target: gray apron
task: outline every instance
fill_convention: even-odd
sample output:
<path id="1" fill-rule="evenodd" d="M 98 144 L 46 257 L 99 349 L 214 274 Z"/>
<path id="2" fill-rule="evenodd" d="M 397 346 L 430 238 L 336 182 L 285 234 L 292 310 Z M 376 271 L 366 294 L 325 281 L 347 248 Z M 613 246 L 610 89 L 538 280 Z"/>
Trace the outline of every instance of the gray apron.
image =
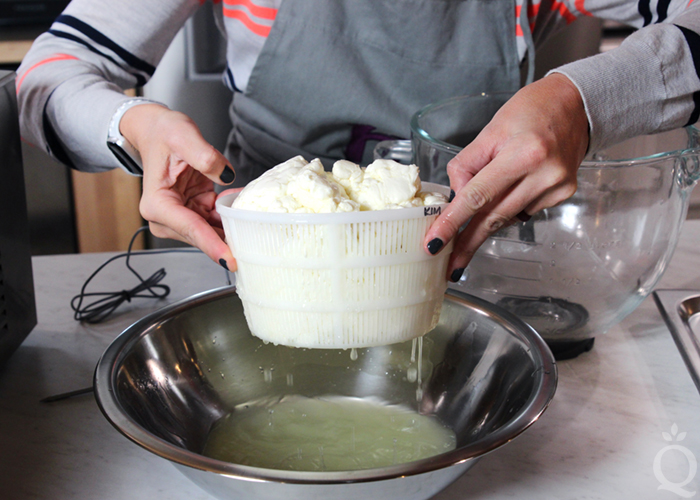
<path id="1" fill-rule="evenodd" d="M 521 76 L 515 38 L 515 0 L 284 0 L 244 92 L 235 93 L 230 112 L 233 126 L 226 152 L 236 171 L 236 185 L 243 186 L 271 167 L 297 155 L 310 159 L 319 158 L 328 169 L 336 159 L 357 156 L 358 145 L 390 137 L 406 138 L 410 135 L 409 122 L 414 112 L 431 102 L 452 96 L 489 91 L 515 91 L 520 87 Z"/>

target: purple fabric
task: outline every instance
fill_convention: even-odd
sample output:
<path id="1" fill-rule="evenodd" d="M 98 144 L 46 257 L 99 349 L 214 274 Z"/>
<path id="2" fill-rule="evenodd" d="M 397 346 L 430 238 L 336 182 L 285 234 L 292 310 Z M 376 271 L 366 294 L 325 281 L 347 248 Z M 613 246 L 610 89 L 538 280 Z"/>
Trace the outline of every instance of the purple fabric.
<path id="1" fill-rule="evenodd" d="M 393 136 L 374 132 L 375 128 L 374 126 L 357 124 L 352 127 L 351 137 L 345 151 L 345 158 L 348 160 L 359 164 L 363 157 L 367 142 L 370 141 L 374 141 L 395 140 L 400 138 Z"/>

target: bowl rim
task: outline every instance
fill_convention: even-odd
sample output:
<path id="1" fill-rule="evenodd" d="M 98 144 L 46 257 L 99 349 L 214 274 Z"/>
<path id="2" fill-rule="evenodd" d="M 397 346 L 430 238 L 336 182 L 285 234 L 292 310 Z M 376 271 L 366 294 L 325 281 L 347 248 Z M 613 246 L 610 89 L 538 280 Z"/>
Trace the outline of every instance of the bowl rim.
<path id="1" fill-rule="evenodd" d="M 580 169 L 588 170 L 617 168 L 630 168 L 646 164 L 657 163 L 661 160 L 672 159 L 677 160 L 681 158 L 691 158 L 700 156 L 700 147 L 689 147 L 661 152 L 645 156 L 630 158 L 607 159 L 595 160 L 597 159 L 586 158 L 581 162 Z M 692 126 L 681 127 L 687 131 L 690 135 L 689 129 L 694 129 L 697 136 L 699 130 Z"/>
<path id="2" fill-rule="evenodd" d="M 531 343 L 529 351 L 542 366 L 532 375 L 535 379 L 534 389 L 526 401 L 520 414 L 505 425 L 482 439 L 451 451 L 422 460 L 380 468 L 334 472 L 289 471 L 240 465 L 213 459 L 179 447 L 150 433 L 127 415 L 116 397 L 115 384 L 118 368 L 127 351 L 151 330 L 188 309 L 237 294 L 234 286 L 226 286 L 197 294 L 164 307 L 135 322 L 115 338 L 100 358 L 95 369 L 93 383 L 95 396 L 98 406 L 105 417 L 119 432 L 139 446 L 178 465 L 248 481 L 301 484 L 338 484 L 367 482 L 391 479 L 434 471 L 480 458 L 514 439 L 538 420 L 550 403 L 556 391 L 558 376 L 556 363 L 548 346 L 534 329 L 507 311 L 483 300 L 460 291 L 448 289 L 444 299 L 470 304 L 482 314 L 501 319 L 501 324 L 514 335 Z"/>
<path id="3" fill-rule="evenodd" d="M 459 95 L 436 101 L 425 106 L 412 115 L 410 122 L 411 132 L 421 137 L 437 149 L 450 154 L 458 154 L 463 148 L 433 137 L 418 123 L 425 114 L 457 102 L 481 99 L 492 97 L 502 98 L 515 95 L 516 91 L 489 91 L 472 94 Z M 700 146 L 698 147 L 689 147 L 666 151 L 644 156 L 629 158 L 609 159 L 597 160 L 584 158 L 579 168 L 586 169 L 611 168 L 615 167 L 619 168 L 632 167 L 647 163 L 657 162 L 661 159 L 676 157 L 700 156 Z M 700 129 L 693 124 L 666 131 L 667 132 L 684 129 L 689 136 L 700 136 Z"/>
<path id="4" fill-rule="evenodd" d="M 437 149 L 450 154 L 458 154 L 463 148 L 434 137 L 427 132 L 420 123 L 421 119 L 427 114 L 458 102 L 482 100 L 492 97 L 504 99 L 503 104 L 514 95 L 517 91 L 501 90 L 496 91 L 492 91 L 454 96 L 436 101 L 426 105 L 414 113 L 410 120 L 410 129 L 412 133 L 424 139 Z"/>
<path id="5" fill-rule="evenodd" d="M 291 213 L 269 212 L 234 208 L 230 206 L 241 191 L 221 195 L 215 202 L 216 209 L 222 218 L 227 218 L 265 223 L 282 224 L 346 224 L 370 222 L 377 222 L 416 219 L 440 214 L 449 203 L 444 203 L 432 205 L 391 209 L 348 212 L 322 213 Z M 439 184 L 427 182 L 421 182 L 421 192 L 438 192 L 448 197 L 450 193 L 450 187 Z"/>

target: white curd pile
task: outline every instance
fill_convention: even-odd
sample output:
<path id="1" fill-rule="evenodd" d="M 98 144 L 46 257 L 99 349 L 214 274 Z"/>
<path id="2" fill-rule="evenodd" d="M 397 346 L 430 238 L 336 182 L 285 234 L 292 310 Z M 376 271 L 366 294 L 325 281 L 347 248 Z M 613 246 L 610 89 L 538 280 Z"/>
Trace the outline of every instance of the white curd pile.
<path id="1" fill-rule="evenodd" d="M 287 213 L 324 213 L 378 210 L 434 205 L 448 202 L 443 194 L 432 192 L 422 192 L 418 169 L 415 165 L 404 165 L 391 160 L 377 160 L 365 168 L 346 160 L 336 161 L 331 172 L 327 172 L 318 158 L 308 163 L 302 156 L 297 156 L 268 171 L 245 187 L 234 202 L 233 207 L 239 209 Z"/>
<path id="2" fill-rule="evenodd" d="M 422 186 L 416 166 L 400 164 L 390 160 L 378 160 L 363 169 L 350 161 L 336 161 L 331 172 L 325 172 L 319 159 L 308 162 L 301 157 L 295 157 L 268 171 L 237 194 L 222 197 L 217 203 L 228 241 L 238 265 L 236 284 L 251 332 L 264 340 L 290 346 L 324 348 L 347 348 L 386 344 L 408 340 L 425 334 L 437 324 L 446 285 L 446 267 L 451 249 L 450 245 L 437 256 L 428 255 L 421 246 L 426 232 L 447 201 L 448 187 L 435 185 Z"/>

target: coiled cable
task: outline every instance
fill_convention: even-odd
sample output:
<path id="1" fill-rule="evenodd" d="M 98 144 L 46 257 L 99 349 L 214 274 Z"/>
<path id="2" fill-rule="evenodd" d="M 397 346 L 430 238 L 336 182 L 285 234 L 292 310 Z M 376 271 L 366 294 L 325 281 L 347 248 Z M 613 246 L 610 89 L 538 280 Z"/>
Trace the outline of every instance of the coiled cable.
<path id="1" fill-rule="evenodd" d="M 78 321 L 93 324 L 102 322 L 124 303 L 136 298 L 143 298 L 162 299 L 168 296 L 170 292 L 170 286 L 160 283 L 167 274 L 164 268 L 160 268 L 149 277 L 145 279 L 130 265 L 131 256 L 144 255 L 154 255 L 168 253 L 201 253 L 199 249 L 187 248 L 161 250 L 131 251 L 138 234 L 149 229 L 146 225 L 138 229 L 131 238 L 127 252 L 116 255 L 110 258 L 95 270 L 84 283 L 79 294 L 72 298 L 71 307 L 74 312 L 74 319 Z M 121 258 L 125 258 L 127 267 L 139 282 L 134 288 L 127 290 L 104 292 L 86 292 L 87 287 L 94 277 L 109 264 Z M 88 298 L 97 298 L 91 302 L 85 303 Z"/>

